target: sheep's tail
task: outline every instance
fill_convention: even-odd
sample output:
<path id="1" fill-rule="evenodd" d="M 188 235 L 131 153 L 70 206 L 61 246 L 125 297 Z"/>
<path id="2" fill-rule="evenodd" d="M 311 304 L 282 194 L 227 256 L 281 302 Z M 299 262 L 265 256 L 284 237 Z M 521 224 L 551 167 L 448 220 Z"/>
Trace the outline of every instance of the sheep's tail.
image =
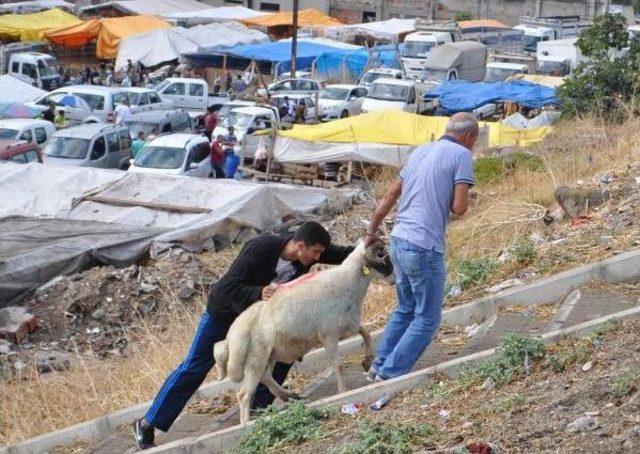
<path id="1" fill-rule="evenodd" d="M 236 338 L 228 346 L 227 376 L 234 382 L 238 383 L 243 380 L 245 366 L 251 342 L 250 337 L 246 337 L 248 338 L 240 340 Z"/>
<path id="2" fill-rule="evenodd" d="M 229 349 L 227 339 L 222 341 L 218 342 L 214 345 L 214 352 L 215 366 L 218 377 L 218 380 L 223 380 L 227 375 L 227 367 L 229 355 Z"/>

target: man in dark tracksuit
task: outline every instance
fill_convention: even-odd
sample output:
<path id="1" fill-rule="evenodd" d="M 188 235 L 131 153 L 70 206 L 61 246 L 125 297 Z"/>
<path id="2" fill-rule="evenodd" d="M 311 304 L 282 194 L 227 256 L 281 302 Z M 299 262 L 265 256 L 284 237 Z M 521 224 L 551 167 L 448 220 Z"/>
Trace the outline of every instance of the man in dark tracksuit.
<path id="1" fill-rule="evenodd" d="M 244 247 L 225 275 L 215 283 L 209 296 L 207 308 L 200 321 L 186 359 L 166 380 L 144 418 L 134 423 L 134 431 L 139 448 L 144 449 L 154 446 L 154 429 L 167 432 L 188 401 L 204 380 L 214 364 L 213 349 L 215 343 L 225 339 L 230 326 L 239 314 L 256 301 L 271 297 L 278 285 L 292 280 L 308 272 L 314 263 L 340 264 L 354 248 L 332 245 L 329 233 L 317 222 L 304 222 L 293 235 L 262 235 L 248 242 Z M 252 402 L 252 408 L 264 408 L 273 402 L 274 397 L 262 383 L 257 389 Z M 285 380 L 291 364 L 276 363 L 272 376 L 281 385 Z"/>

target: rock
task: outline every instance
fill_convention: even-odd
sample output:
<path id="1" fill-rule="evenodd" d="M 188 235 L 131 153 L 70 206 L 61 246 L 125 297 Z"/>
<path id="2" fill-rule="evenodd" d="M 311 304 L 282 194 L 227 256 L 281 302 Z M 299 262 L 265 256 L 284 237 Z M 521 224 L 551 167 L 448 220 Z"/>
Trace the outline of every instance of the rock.
<path id="1" fill-rule="evenodd" d="M 521 285 L 523 284 L 523 281 L 519 279 L 515 278 L 516 279 L 508 279 L 500 283 L 486 289 L 487 293 L 498 293 L 501 291 L 514 286 Z"/>
<path id="2" fill-rule="evenodd" d="M 613 236 L 607 235 L 602 235 L 599 241 L 602 246 L 609 247 L 612 245 L 613 241 Z"/>
<path id="3" fill-rule="evenodd" d="M 143 281 L 141 282 L 140 283 L 140 291 L 143 293 L 151 293 L 155 292 L 158 288 L 158 286 L 154 284 L 146 282 L 147 281 Z"/>
<path id="4" fill-rule="evenodd" d="M 460 296 L 462 293 L 462 289 L 460 285 L 457 284 L 453 284 L 455 285 L 451 286 L 449 293 L 448 291 L 448 296 L 452 298 L 456 298 Z"/>
<path id="5" fill-rule="evenodd" d="M 39 373 L 47 373 L 53 371 L 63 371 L 68 369 L 71 367 L 73 356 L 65 352 L 47 351 L 37 351 L 35 357 L 36 363 L 36 367 Z"/>
<path id="6" fill-rule="evenodd" d="M 186 300 L 192 297 L 196 292 L 194 288 L 187 285 L 184 285 L 179 291 L 177 295 L 179 299 L 184 300 Z"/>
<path id="7" fill-rule="evenodd" d="M 600 183 L 605 184 L 609 184 L 614 181 L 614 179 L 612 175 L 608 174 L 602 174 L 597 177 L 597 181 Z"/>
<path id="8" fill-rule="evenodd" d="M 571 433 L 580 432 L 588 432 L 593 431 L 599 427 L 598 421 L 594 417 L 588 416 L 583 416 L 578 418 L 566 426 L 566 431 Z"/>
<path id="9" fill-rule="evenodd" d="M 631 440 L 627 439 L 622 443 L 622 447 L 626 450 L 629 451 L 633 449 L 634 445 L 634 444 Z"/>
<path id="10" fill-rule="evenodd" d="M 180 256 L 179 260 L 181 263 L 186 264 L 190 262 L 191 261 L 191 257 L 188 252 L 183 252 Z"/>
<path id="11" fill-rule="evenodd" d="M 576 218 L 593 207 L 601 204 L 607 200 L 609 196 L 608 192 L 601 189 L 575 188 L 564 186 L 560 186 L 555 191 L 555 198 L 566 214 L 571 218 Z"/>
<path id="12" fill-rule="evenodd" d="M 0 355 L 8 355 L 11 351 L 11 344 L 5 340 L 4 339 L 0 339 Z"/>
<path id="13" fill-rule="evenodd" d="M 14 368 L 17 373 L 21 373 L 27 366 L 26 365 L 23 361 L 17 360 L 19 361 L 14 362 L 13 365 Z"/>
<path id="14" fill-rule="evenodd" d="M 623 213 L 628 211 L 632 208 L 628 205 L 623 205 L 617 208 L 619 213 Z"/>
<path id="15" fill-rule="evenodd" d="M 92 312 L 91 317 L 95 320 L 99 320 L 105 317 L 106 316 L 106 312 L 104 309 L 100 308 L 99 308 Z"/>
<path id="16" fill-rule="evenodd" d="M 0 337 L 6 338 L 17 344 L 21 342 L 24 337 L 29 333 L 33 332 L 37 327 L 37 321 L 34 315 L 30 314 L 24 307 L 12 306 L 0 309 Z"/>
<path id="17" fill-rule="evenodd" d="M 494 389 L 496 384 L 494 379 L 490 377 L 488 377 L 483 383 L 481 386 L 481 389 L 486 390 L 490 390 Z"/>
<path id="18" fill-rule="evenodd" d="M 593 361 L 589 361 L 582 366 L 582 371 L 585 372 L 586 372 L 592 369 L 593 365 Z"/>

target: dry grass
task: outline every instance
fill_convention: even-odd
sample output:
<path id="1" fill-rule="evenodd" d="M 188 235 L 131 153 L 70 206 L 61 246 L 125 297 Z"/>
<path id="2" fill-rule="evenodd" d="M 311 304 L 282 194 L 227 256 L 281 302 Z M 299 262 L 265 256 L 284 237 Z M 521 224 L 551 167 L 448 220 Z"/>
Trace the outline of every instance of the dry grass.
<path id="1" fill-rule="evenodd" d="M 66 372 L 40 375 L 32 368 L 24 380 L 12 379 L 0 383 L 0 444 L 13 444 L 20 440 L 93 418 L 152 399 L 170 371 L 181 361 L 188 349 L 200 313 L 171 302 L 173 295 L 166 295 L 167 305 L 173 309 L 157 318 L 163 322 L 156 324 L 144 324 L 132 337 L 126 357 L 108 361 L 82 359 L 73 369 Z M 544 159 L 545 172 L 533 172 L 521 169 L 507 175 L 494 184 L 477 188 L 478 196 L 466 217 L 453 221 L 449 234 L 449 262 L 487 255 L 494 256 L 501 250 L 514 245 L 521 239 L 542 228 L 539 220 L 545 209 L 552 202 L 555 187 L 581 179 L 588 181 L 600 173 L 624 170 L 629 162 L 638 160 L 638 132 L 640 121 L 632 121 L 620 126 L 606 126 L 592 119 L 558 125 L 556 132 L 533 151 Z M 365 301 L 364 316 L 365 322 L 370 329 L 382 327 L 395 303 L 395 288 L 381 283 L 374 283 Z M 376 197 L 380 197 L 396 174 L 396 170 L 385 170 L 372 177 L 371 184 Z M 204 260 L 210 260 L 211 270 L 219 271 L 227 267 L 238 250 L 234 248 L 227 253 L 203 255 Z M 508 264 L 499 273 L 508 273 L 514 270 Z M 304 381 L 309 377 L 299 377 L 293 382 Z M 589 248 L 583 254 L 589 255 Z"/>

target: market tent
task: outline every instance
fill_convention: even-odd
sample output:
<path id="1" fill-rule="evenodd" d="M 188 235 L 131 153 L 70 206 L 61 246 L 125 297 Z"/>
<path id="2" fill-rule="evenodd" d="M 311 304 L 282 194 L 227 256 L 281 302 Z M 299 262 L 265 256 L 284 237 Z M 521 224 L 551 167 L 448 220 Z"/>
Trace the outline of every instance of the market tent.
<path id="1" fill-rule="evenodd" d="M 22 14 L 32 12 L 37 12 L 48 9 L 57 8 L 65 9 L 72 12 L 74 8 L 74 4 L 63 0 L 32 0 L 28 1 L 13 2 L 0 5 L 0 13 L 12 13 L 16 14 L 18 13 Z"/>
<path id="2" fill-rule="evenodd" d="M 340 21 L 321 12 L 315 9 L 306 9 L 299 11 L 298 19 L 298 26 L 301 28 L 320 28 L 343 25 Z M 254 18 L 244 20 L 243 22 L 249 26 L 258 26 L 270 28 L 273 27 L 292 26 L 293 16 L 291 11 L 287 11 L 272 14 L 268 14 Z"/>
<path id="3" fill-rule="evenodd" d="M 353 79 L 359 78 L 371 63 L 376 63 L 372 66 L 380 66 L 388 68 L 398 67 L 398 51 L 394 45 L 382 45 L 367 49 L 360 48 L 355 50 L 339 50 L 322 53 L 315 61 L 316 72 L 323 77 L 328 79 L 332 78 L 347 77 Z M 373 62 L 369 61 L 373 58 Z"/>
<path id="4" fill-rule="evenodd" d="M 127 60 L 134 62 L 140 62 L 147 67 L 153 66 L 179 58 L 183 55 L 201 50 L 211 50 L 217 48 L 268 40 L 267 35 L 259 31 L 250 29 L 236 21 L 226 23 L 215 23 L 188 28 L 177 27 L 169 29 L 159 29 L 125 38 L 121 40 L 115 66 L 116 71 L 126 68 Z"/>
<path id="5" fill-rule="evenodd" d="M 398 36 L 415 31 L 415 19 L 403 19 L 393 18 L 388 20 L 364 23 L 360 24 L 352 24 L 341 27 L 345 30 L 353 31 L 366 34 L 378 39 L 387 39 L 395 41 Z"/>
<path id="6" fill-rule="evenodd" d="M 29 14 L 8 14 L 0 16 L 0 38 L 24 41 L 37 41 L 42 39 L 43 32 L 53 29 L 74 24 L 81 23 L 81 19 L 60 9 L 55 8 L 47 11 Z"/>
<path id="7" fill-rule="evenodd" d="M 0 101 L 25 103 L 33 100 L 47 93 L 47 92 L 31 85 L 31 84 L 9 74 L 0 76 Z"/>
<path id="8" fill-rule="evenodd" d="M 532 108 L 537 108 L 547 105 L 558 105 L 555 89 L 524 81 L 512 81 L 491 83 L 458 81 L 447 81 L 425 94 L 425 98 L 438 98 L 440 108 L 447 113 L 452 113 L 471 110 L 492 102 L 509 101 L 515 102 L 525 107 Z"/>
<path id="9" fill-rule="evenodd" d="M 97 38 L 100 32 L 102 25 L 101 20 L 97 19 L 92 19 L 65 27 L 50 30 L 44 33 L 43 37 L 52 42 L 58 45 L 69 47 L 83 47 Z"/>
<path id="10" fill-rule="evenodd" d="M 91 19 L 73 26 L 52 30 L 43 35 L 53 43 L 62 44 L 72 47 L 81 47 L 97 38 L 96 54 L 99 59 L 111 59 L 116 58 L 121 39 L 156 29 L 168 29 L 172 26 L 165 21 L 154 16 L 146 15 L 130 16 L 102 19 Z"/>
<path id="11" fill-rule="evenodd" d="M 432 142 L 442 136 L 449 118 L 445 117 L 429 117 L 398 111 L 383 111 L 360 115 L 317 125 L 296 125 L 290 130 L 278 131 L 274 148 L 274 159 L 279 162 L 306 163 L 356 161 L 401 167 L 415 147 Z M 526 146 L 539 141 L 552 130 L 551 126 L 532 129 L 520 130 L 501 123 L 480 122 L 482 139 L 489 146 Z"/>
<path id="12" fill-rule="evenodd" d="M 200 11 L 211 8 L 210 6 L 196 0 L 127 0 L 125 1 L 114 1 L 85 6 L 79 10 L 83 13 L 90 13 L 108 7 L 113 8 L 126 14 L 137 15 L 152 15 L 161 16 L 166 14 L 179 13 L 189 11 Z"/>
<path id="13" fill-rule="evenodd" d="M 184 21 L 188 24 L 193 25 L 204 23 L 231 21 L 236 21 L 255 18 L 260 16 L 264 16 L 264 12 L 254 10 L 241 6 L 226 6 L 222 7 L 209 8 L 198 11 L 178 11 L 159 15 L 166 19 Z"/>

